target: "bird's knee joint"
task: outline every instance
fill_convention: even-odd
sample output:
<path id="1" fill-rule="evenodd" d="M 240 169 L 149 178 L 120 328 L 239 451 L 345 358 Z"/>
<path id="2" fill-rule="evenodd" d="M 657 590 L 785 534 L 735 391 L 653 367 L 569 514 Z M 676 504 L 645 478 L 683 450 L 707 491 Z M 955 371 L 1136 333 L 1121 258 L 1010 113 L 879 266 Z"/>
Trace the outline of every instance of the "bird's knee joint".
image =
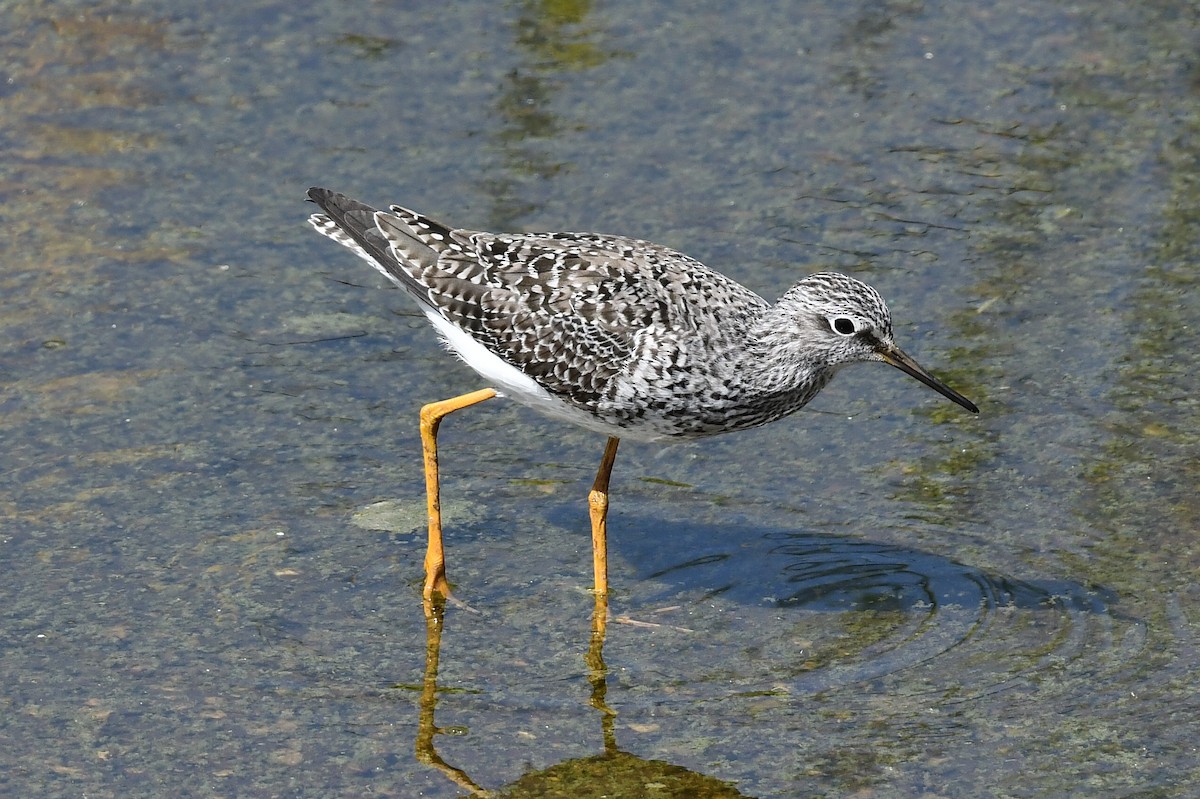
<path id="1" fill-rule="evenodd" d="M 606 509 L 608 505 L 608 493 L 593 489 L 589 492 L 588 499 L 589 506 L 595 509 Z"/>

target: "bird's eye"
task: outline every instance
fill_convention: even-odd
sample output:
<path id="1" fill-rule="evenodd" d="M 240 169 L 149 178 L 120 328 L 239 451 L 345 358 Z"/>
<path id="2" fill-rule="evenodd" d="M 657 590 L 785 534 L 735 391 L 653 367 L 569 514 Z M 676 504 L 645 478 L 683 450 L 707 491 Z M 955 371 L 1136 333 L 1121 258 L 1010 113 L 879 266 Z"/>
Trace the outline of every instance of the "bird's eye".
<path id="1" fill-rule="evenodd" d="M 851 319 L 844 317 L 835 317 L 830 320 L 830 325 L 833 331 L 841 335 L 846 336 L 854 335 L 857 331 L 856 325 Z"/>

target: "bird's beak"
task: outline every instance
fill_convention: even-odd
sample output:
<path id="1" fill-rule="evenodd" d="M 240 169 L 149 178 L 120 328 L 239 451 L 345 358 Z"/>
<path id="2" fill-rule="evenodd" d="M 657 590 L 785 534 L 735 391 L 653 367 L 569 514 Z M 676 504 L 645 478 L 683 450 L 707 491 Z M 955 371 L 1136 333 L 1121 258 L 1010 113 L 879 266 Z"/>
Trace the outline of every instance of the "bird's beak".
<path id="1" fill-rule="evenodd" d="M 877 351 L 880 359 L 911 376 L 971 412 L 978 413 L 979 409 L 975 404 L 936 378 L 919 365 L 916 361 L 894 345 L 882 344 Z"/>

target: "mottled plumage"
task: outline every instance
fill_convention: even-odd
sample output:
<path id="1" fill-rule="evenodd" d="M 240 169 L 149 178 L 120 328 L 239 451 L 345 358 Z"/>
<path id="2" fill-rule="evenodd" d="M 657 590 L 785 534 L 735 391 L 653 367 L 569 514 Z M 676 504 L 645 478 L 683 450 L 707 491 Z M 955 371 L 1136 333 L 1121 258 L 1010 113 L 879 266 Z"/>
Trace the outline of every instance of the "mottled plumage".
<path id="1" fill-rule="evenodd" d="M 383 212 L 322 188 L 308 194 L 324 210 L 309 220 L 319 232 L 350 248 L 414 297 L 448 344 L 501 391 L 546 413 L 613 436 L 648 440 L 699 437 L 766 424 L 799 409 L 819 392 L 843 364 L 865 360 L 890 361 L 970 410 L 975 406 L 926 375 L 895 361 L 890 316 L 880 294 L 862 282 L 837 273 L 816 273 L 799 282 L 773 305 L 735 281 L 670 248 L 626 237 L 576 233 L 500 234 L 454 229 L 397 205 Z"/>
<path id="2" fill-rule="evenodd" d="M 645 440 L 696 438 L 765 424 L 795 411 L 812 399 L 844 364 L 871 360 L 888 362 L 971 411 L 977 407 L 925 371 L 893 343 L 890 315 L 879 293 L 860 281 L 826 271 L 803 278 L 773 305 L 740 284 L 669 248 L 632 238 L 577 233 L 499 234 L 454 229 L 396 205 L 383 212 L 326 189 L 312 188 L 307 195 L 323 210 L 309 219 L 319 232 L 350 248 L 411 295 L 450 348 L 488 381 L 491 387 L 421 407 L 429 530 L 423 594 L 430 614 L 434 597 L 449 595 L 441 526 L 437 431 L 445 415 L 503 393 L 542 412 L 609 435 L 589 500 L 593 542 L 594 587 L 598 598 L 607 595 L 607 516 L 609 479 L 621 436 Z"/>

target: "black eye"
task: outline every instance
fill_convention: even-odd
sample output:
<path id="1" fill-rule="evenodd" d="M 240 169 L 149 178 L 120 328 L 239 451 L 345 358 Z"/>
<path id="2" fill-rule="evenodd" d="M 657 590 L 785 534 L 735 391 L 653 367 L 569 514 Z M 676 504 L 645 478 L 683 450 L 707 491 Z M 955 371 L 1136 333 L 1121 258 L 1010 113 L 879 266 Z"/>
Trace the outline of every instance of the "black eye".
<path id="1" fill-rule="evenodd" d="M 848 336 L 852 335 L 856 333 L 856 328 L 855 324 L 851 319 L 844 317 L 837 317 L 830 320 L 831 328 L 837 333 L 841 335 Z"/>

